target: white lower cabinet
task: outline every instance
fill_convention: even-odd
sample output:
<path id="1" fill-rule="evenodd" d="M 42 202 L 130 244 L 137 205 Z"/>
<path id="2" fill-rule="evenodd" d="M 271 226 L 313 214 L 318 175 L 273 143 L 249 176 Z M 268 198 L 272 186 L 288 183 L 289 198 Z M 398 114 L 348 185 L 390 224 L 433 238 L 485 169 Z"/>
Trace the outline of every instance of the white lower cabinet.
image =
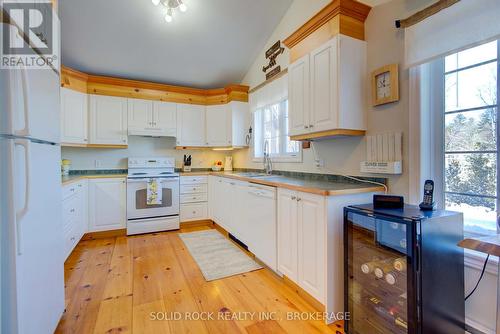
<path id="1" fill-rule="evenodd" d="M 83 180 L 63 186 L 63 202 L 62 206 L 63 210 L 63 225 L 64 245 L 65 259 L 69 256 L 75 247 L 87 231 L 88 225 L 87 200 L 87 181 Z"/>
<path id="2" fill-rule="evenodd" d="M 319 301 L 325 303 L 325 291 L 326 265 L 325 261 L 326 249 L 327 221 L 326 212 L 327 198 L 322 196 L 283 189 L 278 189 L 278 270 Z"/>
<path id="3" fill-rule="evenodd" d="M 180 181 L 180 221 L 184 222 L 202 220 L 208 219 L 208 176 L 181 176 Z"/>
<path id="4" fill-rule="evenodd" d="M 125 178 L 100 178 L 89 180 L 89 231 L 93 232 L 120 229 L 126 228 L 126 182 Z"/>
<path id="5" fill-rule="evenodd" d="M 209 217 L 216 223 L 247 246 L 250 251 L 270 268 L 275 271 L 277 270 L 276 257 L 276 189 L 273 187 L 261 186 L 224 177 L 210 176 L 209 181 Z"/>
<path id="6" fill-rule="evenodd" d="M 278 215 L 277 213 L 278 221 L 277 223 L 278 227 L 278 270 L 294 282 L 298 282 L 298 222 L 297 211 L 296 192 L 283 189 L 278 189 Z"/>

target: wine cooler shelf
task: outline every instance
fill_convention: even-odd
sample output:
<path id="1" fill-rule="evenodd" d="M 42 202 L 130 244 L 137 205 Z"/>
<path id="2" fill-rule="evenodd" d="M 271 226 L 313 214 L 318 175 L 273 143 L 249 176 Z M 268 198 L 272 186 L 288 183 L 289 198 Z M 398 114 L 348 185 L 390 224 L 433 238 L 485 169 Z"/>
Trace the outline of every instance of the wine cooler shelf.
<path id="1" fill-rule="evenodd" d="M 463 224 L 461 214 L 446 212 L 438 212 L 424 213 L 414 207 L 407 207 L 403 210 L 374 210 L 371 205 L 347 207 L 344 212 L 345 284 L 345 308 L 350 314 L 350 320 L 345 322 L 345 333 L 375 334 L 396 333 L 464 333 L 463 268 L 463 251 L 455 244 L 462 239 Z M 453 283 L 449 278 L 453 274 Z"/>

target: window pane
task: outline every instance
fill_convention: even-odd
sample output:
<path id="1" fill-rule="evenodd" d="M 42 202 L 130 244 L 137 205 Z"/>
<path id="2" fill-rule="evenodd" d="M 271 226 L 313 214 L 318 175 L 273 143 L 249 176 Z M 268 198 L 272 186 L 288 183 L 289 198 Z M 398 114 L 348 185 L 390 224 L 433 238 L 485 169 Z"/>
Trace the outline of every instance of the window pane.
<path id="1" fill-rule="evenodd" d="M 496 218 L 495 199 L 483 198 L 450 194 L 446 194 L 446 209 L 449 210 L 463 212 L 464 216 L 464 222 L 465 228 L 468 232 L 484 234 L 489 234 L 496 231 Z"/>
<path id="2" fill-rule="evenodd" d="M 446 191 L 481 195 L 496 196 L 496 154 L 471 153 L 473 154 L 447 154 L 445 157 L 445 187 Z"/>
<path id="3" fill-rule="evenodd" d="M 470 66 L 487 61 L 497 59 L 497 42 L 493 40 L 493 42 L 481 45 L 458 53 L 450 56 L 446 57 L 445 62 L 445 70 L 446 72 Z"/>
<path id="4" fill-rule="evenodd" d="M 496 150 L 496 108 L 494 109 L 488 109 L 449 114 L 445 115 L 445 151 L 461 151 Z"/>
<path id="5" fill-rule="evenodd" d="M 445 110 L 449 111 L 473 108 L 491 105 L 495 105 L 497 100 L 497 63 L 495 62 L 462 71 L 445 75 Z"/>

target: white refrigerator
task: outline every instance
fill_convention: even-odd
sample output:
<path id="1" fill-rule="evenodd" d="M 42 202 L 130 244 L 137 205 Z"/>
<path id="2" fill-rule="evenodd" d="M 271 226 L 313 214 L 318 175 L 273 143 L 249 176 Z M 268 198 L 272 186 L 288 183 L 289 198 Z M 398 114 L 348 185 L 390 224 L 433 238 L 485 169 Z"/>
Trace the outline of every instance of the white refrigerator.
<path id="1" fill-rule="evenodd" d="M 29 69 L 19 70 L 0 70 L 0 206 L 1 312 L 1 333 L 10 334 L 53 333 L 64 311 L 64 261 L 61 198 L 60 155 L 60 118 L 59 75 L 51 70 Z"/>

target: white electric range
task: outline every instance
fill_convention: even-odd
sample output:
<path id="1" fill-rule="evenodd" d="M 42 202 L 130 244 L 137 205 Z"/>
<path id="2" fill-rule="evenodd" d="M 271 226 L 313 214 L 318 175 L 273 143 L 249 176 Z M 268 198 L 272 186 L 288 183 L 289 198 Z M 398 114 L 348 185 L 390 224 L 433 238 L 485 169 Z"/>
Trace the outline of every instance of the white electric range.
<path id="1" fill-rule="evenodd" d="M 143 158 L 128 158 L 128 165 L 127 188 L 127 235 L 131 235 L 171 230 L 179 229 L 179 174 L 175 172 L 175 158 L 163 157 Z M 162 193 L 162 204 L 152 205 L 147 205 L 147 184 L 150 179 L 158 179 L 161 185 Z"/>

